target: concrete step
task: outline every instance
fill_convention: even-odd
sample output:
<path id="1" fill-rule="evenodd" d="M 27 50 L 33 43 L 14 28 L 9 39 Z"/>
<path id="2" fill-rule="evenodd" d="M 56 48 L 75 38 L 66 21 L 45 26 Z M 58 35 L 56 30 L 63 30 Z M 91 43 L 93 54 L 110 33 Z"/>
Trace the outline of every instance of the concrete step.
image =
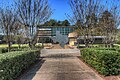
<path id="1" fill-rule="evenodd" d="M 80 50 L 78 49 L 42 49 L 41 52 L 41 54 L 66 54 L 75 53 L 73 54 L 77 53 L 80 53 Z"/>

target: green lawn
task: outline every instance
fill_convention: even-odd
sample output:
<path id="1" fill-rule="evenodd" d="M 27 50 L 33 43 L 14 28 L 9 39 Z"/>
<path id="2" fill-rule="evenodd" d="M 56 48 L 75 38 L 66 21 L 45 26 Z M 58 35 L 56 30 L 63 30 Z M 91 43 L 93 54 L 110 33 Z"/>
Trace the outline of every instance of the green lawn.
<path id="1" fill-rule="evenodd" d="M 9 46 L 6 44 L 0 44 L 0 48 L 5 48 Z M 21 47 L 29 47 L 29 45 L 27 44 L 22 44 Z M 18 44 L 12 44 L 12 47 L 18 47 Z M 36 46 L 41 46 L 43 44 L 39 43 L 36 43 Z"/>
<path id="2" fill-rule="evenodd" d="M 102 45 L 104 44 L 94 44 L 91 46 L 97 47 Z M 85 44 L 80 44 L 77 46 L 85 46 Z"/>
<path id="3" fill-rule="evenodd" d="M 6 44 L 0 44 L 0 48 L 7 47 L 9 46 Z M 28 44 L 23 44 L 20 46 L 24 47 L 28 47 Z M 18 47 L 18 44 L 13 44 L 12 47 Z"/>
<path id="4" fill-rule="evenodd" d="M 103 47 L 105 45 L 103 44 L 94 44 L 90 46 L 97 47 Z M 114 47 L 119 48 L 120 48 L 120 44 L 113 44 Z M 82 44 L 79 44 L 78 47 L 84 47 L 86 45 Z"/>
<path id="5" fill-rule="evenodd" d="M 120 44 L 113 44 L 115 45 L 113 46 L 120 47 Z"/>

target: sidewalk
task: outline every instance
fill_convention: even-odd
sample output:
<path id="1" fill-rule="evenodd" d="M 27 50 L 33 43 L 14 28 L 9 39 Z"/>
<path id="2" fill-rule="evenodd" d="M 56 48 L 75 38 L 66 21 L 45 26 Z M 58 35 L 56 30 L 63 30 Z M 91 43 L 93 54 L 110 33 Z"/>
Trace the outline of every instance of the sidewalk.
<path id="1" fill-rule="evenodd" d="M 87 66 L 80 60 L 75 56 L 74 57 L 74 52 L 71 56 L 71 54 L 49 54 L 48 56 L 48 53 L 46 57 L 44 54 L 43 62 L 41 65 L 41 62 L 40 62 L 34 66 L 34 67 L 21 77 L 21 80 L 104 80 L 91 69 Z"/>

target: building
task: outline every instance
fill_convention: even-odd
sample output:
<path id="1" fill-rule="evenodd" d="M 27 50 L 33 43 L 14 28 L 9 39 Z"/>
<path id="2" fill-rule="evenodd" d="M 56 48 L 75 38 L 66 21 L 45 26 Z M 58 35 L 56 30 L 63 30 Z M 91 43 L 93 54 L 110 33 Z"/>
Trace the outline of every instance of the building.
<path id="1" fill-rule="evenodd" d="M 56 31 L 58 31 L 63 35 L 67 35 L 69 39 L 68 45 L 69 43 L 70 46 L 74 46 L 78 44 L 84 44 L 84 36 L 77 36 L 79 35 L 75 32 L 75 28 L 77 27 L 73 26 L 42 26 L 38 28 L 37 31 L 37 42 L 40 43 L 54 43 L 51 38 L 51 37 L 56 36 Z M 94 42 L 94 44 L 102 44 L 103 40 L 105 36 L 93 36 Z"/>
<path id="2" fill-rule="evenodd" d="M 105 38 L 107 37 L 105 36 L 92 36 L 93 40 L 93 44 L 103 44 L 104 37 Z M 77 43 L 80 44 L 85 44 L 84 41 L 84 36 L 79 36 L 77 39 Z"/>
<path id="3" fill-rule="evenodd" d="M 70 33 L 74 31 L 75 29 L 75 27 L 73 26 L 42 26 L 37 29 L 38 35 L 37 33 L 38 40 L 36 40 L 40 43 L 53 43 L 53 42 L 50 37 L 56 36 L 56 31 L 61 31 L 59 32 L 63 35 L 67 35 L 68 37 L 69 33 Z"/>
<path id="4" fill-rule="evenodd" d="M 77 43 L 77 38 L 78 36 L 77 32 L 71 32 L 71 34 L 70 32 L 68 36 L 69 40 L 69 45 L 72 46 L 76 45 Z"/>

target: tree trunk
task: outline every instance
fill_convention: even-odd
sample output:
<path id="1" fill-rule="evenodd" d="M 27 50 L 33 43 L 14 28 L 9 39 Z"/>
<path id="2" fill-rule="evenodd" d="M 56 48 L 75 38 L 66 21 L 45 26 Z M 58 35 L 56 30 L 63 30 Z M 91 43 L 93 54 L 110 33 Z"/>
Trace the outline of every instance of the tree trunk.
<path id="1" fill-rule="evenodd" d="M 21 44 L 18 43 L 18 48 L 20 49 L 21 48 Z"/>
<path id="2" fill-rule="evenodd" d="M 8 34 L 7 36 L 7 40 L 8 48 L 8 52 L 10 52 L 11 46 L 10 36 Z"/>
<path id="3" fill-rule="evenodd" d="M 44 44 L 42 39 L 42 48 L 44 48 Z"/>

